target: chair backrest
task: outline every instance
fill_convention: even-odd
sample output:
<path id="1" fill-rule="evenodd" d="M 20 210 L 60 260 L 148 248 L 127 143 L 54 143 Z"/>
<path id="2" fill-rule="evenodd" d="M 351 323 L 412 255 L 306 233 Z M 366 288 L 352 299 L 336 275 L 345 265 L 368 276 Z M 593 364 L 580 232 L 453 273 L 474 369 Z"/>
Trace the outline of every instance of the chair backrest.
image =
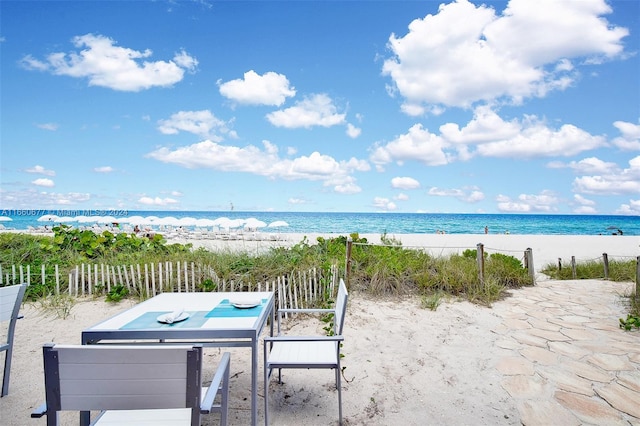
<path id="1" fill-rule="evenodd" d="M 0 352 L 5 352 L 2 382 L 2 387 L 0 391 L 0 397 L 7 395 L 9 390 L 9 386 L 11 365 L 15 327 L 17 319 L 20 318 L 19 312 L 26 289 L 26 284 L 0 287 L 0 322 L 4 322 L 9 321 L 6 333 L 2 332 L 0 334 L 6 336 L 6 340 L 0 341 Z"/>
<path id="2" fill-rule="evenodd" d="M 344 318 L 346 313 L 346 309 L 348 296 L 348 292 L 345 284 L 343 280 L 344 279 L 340 279 L 339 287 L 337 296 L 335 304 L 335 331 L 337 335 L 341 335 L 342 333 L 344 322 Z"/>
<path id="3" fill-rule="evenodd" d="M 198 424 L 200 412 L 202 357 L 202 346 L 173 346 L 63 345 L 47 344 L 43 347 L 47 412 L 48 417 L 57 411 L 126 410 L 187 408 L 192 410 L 192 424 Z"/>
<path id="4" fill-rule="evenodd" d="M 22 284 L 18 285 L 0 287 L 0 322 L 17 319 L 20 307 L 26 288 L 26 284 Z"/>

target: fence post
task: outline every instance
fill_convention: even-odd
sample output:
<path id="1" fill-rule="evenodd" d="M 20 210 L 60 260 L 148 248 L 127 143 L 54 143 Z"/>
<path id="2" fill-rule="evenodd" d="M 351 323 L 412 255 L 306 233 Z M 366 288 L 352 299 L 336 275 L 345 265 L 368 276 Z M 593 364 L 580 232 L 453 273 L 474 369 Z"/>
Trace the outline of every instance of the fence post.
<path id="1" fill-rule="evenodd" d="M 562 271 L 562 259 L 560 258 L 558 258 L 558 268 L 559 272 Z"/>
<path id="2" fill-rule="evenodd" d="M 353 242 L 351 237 L 350 235 L 347 239 L 346 248 L 346 256 L 345 273 L 346 283 L 345 283 L 348 290 L 350 287 L 350 280 L 351 258 L 352 246 Z"/>
<path id="3" fill-rule="evenodd" d="M 640 296 L 640 257 L 639 255 L 636 259 L 636 293 L 635 291 L 636 298 Z"/>
<path id="4" fill-rule="evenodd" d="M 527 248 L 525 251 L 525 259 L 526 267 L 528 270 L 530 276 L 534 285 L 535 285 L 535 271 L 533 259 L 533 252 L 532 248 Z"/>
<path id="5" fill-rule="evenodd" d="M 480 283 L 483 288 L 484 286 L 484 274 L 485 270 L 484 255 L 484 246 L 482 243 L 478 243 L 477 246 L 477 259 L 479 278 Z"/>
<path id="6" fill-rule="evenodd" d="M 609 267 L 608 254 L 603 252 L 604 275 L 604 279 L 609 279 Z"/>
<path id="7" fill-rule="evenodd" d="M 572 256 L 571 259 L 572 277 L 574 280 L 577 279 L 577 273 L 575 256 Z"/>

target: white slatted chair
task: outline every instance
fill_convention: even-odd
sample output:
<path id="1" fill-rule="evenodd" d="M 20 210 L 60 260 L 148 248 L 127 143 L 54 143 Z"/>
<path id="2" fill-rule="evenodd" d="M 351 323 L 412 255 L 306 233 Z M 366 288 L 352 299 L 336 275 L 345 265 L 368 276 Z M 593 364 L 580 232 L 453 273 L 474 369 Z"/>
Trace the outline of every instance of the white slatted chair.
<path id="1" fill-rule="evenodd" d="M 80 411 L 80 425 L 185 425 L 200 426 L 202 413 L 218 412 L 221 416 L 221 425 L 226 425 L 228 412 L 229 372 L 230 354 L 224 353 L 210 386 L 201 388 L 202 374 L 202 346 L 192 346 L 78 345 L 57 345 L 50 343 L 43 346 L 46 402 L 30 415 L 35 418 L 47 416 L 47 425 L 58 425 L 59 411 Z M 101 411 L 94 420 L 90 420 L 90 411 Z M 213 404 L 218 394 L 220 402 Z"/>
<path id="2" fill-rule="evenodd" d="M 0 395 L 1 398 L 8 394 L 9 386 L 12 355 L 16 321 L 20 318 L 19 312 L 26 289 L 26 284 L 8 286 L 0 287 L 0 323 L 8 322 L 7 337 L 6 342 L 0 342 L 0 352 L 5 352 L 2 389 Z"/>
<path id="3" fill-rule="evenodd" d="M 273 369 L 278 368 L 278 380 L 281 384 L 281 369 L 285 368 L 292 369 L 334 369 L 336 385 L 338 396 L 339 424 L 342 425 L 342 409 L 340 356 L 341 343 L 344 339 L 342 335 L 348 295 L 344 281 L 341 278 L 334 309 L 278 309 L 277 325 L 278 331 L 277 336 L 264 338 L 264 375 L 265 425 L 269 425 L 268 412 L 268 401 L 269 379 Z M 307 313 L 334 314 L 333 323 L 333 336 L 293 336 L 281 334 L 281 318 L 284 313 L 288 314 L 299 313 Z"/>

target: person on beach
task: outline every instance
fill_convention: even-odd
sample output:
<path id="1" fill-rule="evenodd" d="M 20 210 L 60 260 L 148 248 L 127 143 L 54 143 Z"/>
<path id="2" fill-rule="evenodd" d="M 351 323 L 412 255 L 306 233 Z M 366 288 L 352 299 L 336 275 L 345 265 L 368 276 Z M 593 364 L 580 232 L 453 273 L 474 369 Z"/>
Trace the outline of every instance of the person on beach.
<path id="1" fill-rule="evenodd" d="M 485 226 L 484 231 L 485 234 L 488 234 L 489 230 L 488 231 L 488 226 Z"/>

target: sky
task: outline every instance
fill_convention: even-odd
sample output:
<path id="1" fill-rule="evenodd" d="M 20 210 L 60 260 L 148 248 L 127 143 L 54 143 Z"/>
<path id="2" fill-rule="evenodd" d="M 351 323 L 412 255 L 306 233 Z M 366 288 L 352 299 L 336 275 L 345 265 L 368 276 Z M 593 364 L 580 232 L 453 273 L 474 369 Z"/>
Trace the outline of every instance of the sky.
<path id="1" fill-rule="evenodd" d="M 604 214 L 640 215 L 640 1 L 631 0 L 400 1 L 174 1 L 1 1 L 0 11 L 0 208 L 4 209 L 246 211 Z"/>

